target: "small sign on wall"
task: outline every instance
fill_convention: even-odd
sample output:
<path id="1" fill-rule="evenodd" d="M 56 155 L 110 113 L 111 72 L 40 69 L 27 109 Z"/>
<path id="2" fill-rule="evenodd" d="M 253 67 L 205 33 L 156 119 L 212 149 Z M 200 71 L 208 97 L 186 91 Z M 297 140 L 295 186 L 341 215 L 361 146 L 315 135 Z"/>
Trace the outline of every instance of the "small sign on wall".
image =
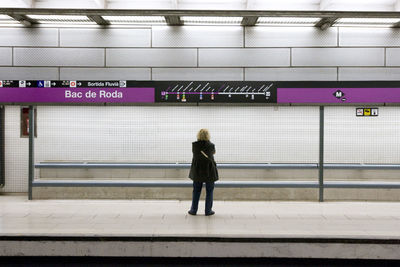
<path id="1" fill-rule="evenodd" d="M 356 108 L 356 116 L 359 117 L 377 117 L 379 113 L 378 110 L 378 108 Z"/>

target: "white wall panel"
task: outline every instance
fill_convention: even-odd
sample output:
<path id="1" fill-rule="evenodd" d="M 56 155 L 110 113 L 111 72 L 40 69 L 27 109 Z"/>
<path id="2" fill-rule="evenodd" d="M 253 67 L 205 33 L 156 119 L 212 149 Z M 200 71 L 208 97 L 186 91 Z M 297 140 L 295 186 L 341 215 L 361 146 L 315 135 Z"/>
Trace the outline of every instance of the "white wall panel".
<path id="1" fill-rule="evenodd" d="M 150 68 L 60 68 L 60 79 L 73 80 L 86 80 L 90 79 L 97 80 L 150 80 Z"/>
<path id="2" fill-rule="evenodd" d="M 243 81 L 243 68 L 152 68 L 152 76 L 153 80 L 234 80 Z"/>
<path id="3" fill-rule="evenodd" d="M 292 81 L 290 80 L 298 81 L 302 80 L 317 81 L 322 81 L 326 80 L 333 81 L 337 80 L 337 68 L 245 68 L 245 80 L 252 81 Z"/>
<path id="4" fill-rule="evenodd" d="M 0 46 L 58 46 L 58 29 L 54 28 L 0 28 Z"/>
<path id="5" fill-rule="evenodd" d="M 19 66 L 104 66 L 104 49 L 88 48 L 14 48 L 14 65 Z"/>
<path id="6" fill-rule="evenodd" d="M 107 66 L 120 66 L 143 67 L 193 67 L 197 65 L 197 49 L 107 49 L 106 54 L 107 61 Z"/>
<path id="7" fill-rule="evenodd" d="M 400 66 L 400 48 L 387 48 L 386 51 L 386 65 L 389 66 Z"/>
<path id="8" fill-rule="evenodd" d="M 311 107 L 219 106 L 100 106 L 38 106 L 38 137 L 35 143 L 35 162 L 54 160 L 89 160 L 131 162 L 191 162 L 192 156 L 191 142 L 196 141 L 196 135 L 199 129 L 206 128 L 210 129 L 211 139 L 215 144 L 217 153 L 215 155 L 217 162 L 318 162 L 319 107 Z"/>
<path id="9" fill-rule="evenodd" d="M 12 65 L 12 48 L 0 48 L 0 65 Z"/>
<path id="10" fill-rule="evenodd" d="M 245 32 L 245 47 L 296 47 L 319 46 L 317 47 L 326 46 L 337 46 L 337 29 L 335 26 L 324 31 L 314 27 L 246 27 Z"/>
<path id="11" fill-rule="evenodd" d="M 399 80 L 400 78 L 400 68 L 339 68 L 339 80 L 344 80 L 342 81 L 351 80 Z"/>
<path id="12" fill-rule="evenodd" d="M 28 79 L 37 80 L 59 80 L 59 75 L 58 68 L 35 67 L 0 67 L 0 79 L 5 80 L 30 80 Z"/>
<path id="13" fill-rule="evenodd" d="M 295 66 L 384 66 L 384 48 L 292 48 L 292 65 Z"/>
<path id="14" fill-rule="evenodd" d="M 199 49 L 199 66 L 204 67 L 252 67 L 275 66 L 289 66 L 290 62 L 290 49 L 284 48 L 273 48 L 269 49 L 255 48 L 250 48 L 248 49 Z"/>
<path id="15" fill-rule="evenodd" d="M 352 28 L 344 27 L 340 27 L 339 30 L 339 45 L 342 46 L 384 46 L 388 47 L 393 46 L 400 46 L 400 31 L 392 28 L 366 28 L 356 27 Z"/>
<path id="16" fill-rule="evenodd" d="M 356 117 L 356 106 L 341 106 L 339 107 L 325 107 L 325 136 L 324 140 L 325 144 L 325 151 L 324 158 L 325 162 L 336 163 L 365 163 L 398 164 L 400 156 L 400 142 L 398 142 L 400 134 L 400 128 L 397 122 L 400 120 L 400 107 L 379 107 L 379 117 Z"/>
<path id="17" fill-rule="evenodd" d="M 28 162 L 29 156 L 28 151 L 28 138 L 20 138 L 20 106 L 6 106 L 5 111 L 5 179 L 5 188 L 0 188 L 0 192 L 28 192 Z"/>
<path id="18" fill-rule="evenodd" d="M 151 41 L 151 29 L 60 29 L 60 46 L 69 47 L 150 47 Z"/>
<path id="19" fill-rule="evenodd" d="M 163 26 L 154 26 L 152 32 L 152 46 L 155 47 L 243 47 L 243 27 L 239 26 L 238 27 L 224 26 L 181 26 L 177 27 Z"/>

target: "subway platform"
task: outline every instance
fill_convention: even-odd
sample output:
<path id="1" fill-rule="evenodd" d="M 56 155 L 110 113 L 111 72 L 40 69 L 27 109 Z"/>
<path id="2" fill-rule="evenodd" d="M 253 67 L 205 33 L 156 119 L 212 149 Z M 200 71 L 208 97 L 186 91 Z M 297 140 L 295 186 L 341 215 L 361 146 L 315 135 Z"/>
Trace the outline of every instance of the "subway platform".
<path id="1" fill-rule="evenodd" d="M 203 216 L 204 201 L 200 202 L 198 216 L 187 215 L 190 201 L 154 200 L 37 200 L 29 201 L 26 196 L 14 196 L 0 195 L 0 256 L 54 256 L 79 257 L 83 256 L 120 257 L 177 257 L 188 258 L 192 257 L 207 258 L 294 258 L 396 260 L 400 260 L 400 202 L 304 202 L 214 201 L 215 216 Z"/>

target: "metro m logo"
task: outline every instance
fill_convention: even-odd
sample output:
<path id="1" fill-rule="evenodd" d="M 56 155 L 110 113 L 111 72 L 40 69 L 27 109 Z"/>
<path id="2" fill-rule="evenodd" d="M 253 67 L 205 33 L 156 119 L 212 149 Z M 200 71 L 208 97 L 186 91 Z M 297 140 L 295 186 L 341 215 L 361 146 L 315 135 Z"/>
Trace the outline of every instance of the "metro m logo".
<path id="1" fill-rule="evenodd" d="M 334 92 L 333 95 L 338 99 L 340 99 L 345 95 L 342 91 L 338 90 Z"/>

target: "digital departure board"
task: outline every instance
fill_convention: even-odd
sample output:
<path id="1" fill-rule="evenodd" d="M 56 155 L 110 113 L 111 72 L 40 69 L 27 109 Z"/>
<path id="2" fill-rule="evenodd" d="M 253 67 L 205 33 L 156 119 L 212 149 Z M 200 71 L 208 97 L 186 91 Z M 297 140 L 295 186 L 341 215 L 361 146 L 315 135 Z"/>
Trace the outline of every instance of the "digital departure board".
<path id="1" fill-rule="evenodd" d="M 171 82 L 156 82 L 156 102 L 181 103 L 198 103 L 202 102 L 215 103 L 276 103 L 277 96 L 276 93 L 276 88 L 273 82 L 258 82 L 212 81 L 175 81 Z"/>

